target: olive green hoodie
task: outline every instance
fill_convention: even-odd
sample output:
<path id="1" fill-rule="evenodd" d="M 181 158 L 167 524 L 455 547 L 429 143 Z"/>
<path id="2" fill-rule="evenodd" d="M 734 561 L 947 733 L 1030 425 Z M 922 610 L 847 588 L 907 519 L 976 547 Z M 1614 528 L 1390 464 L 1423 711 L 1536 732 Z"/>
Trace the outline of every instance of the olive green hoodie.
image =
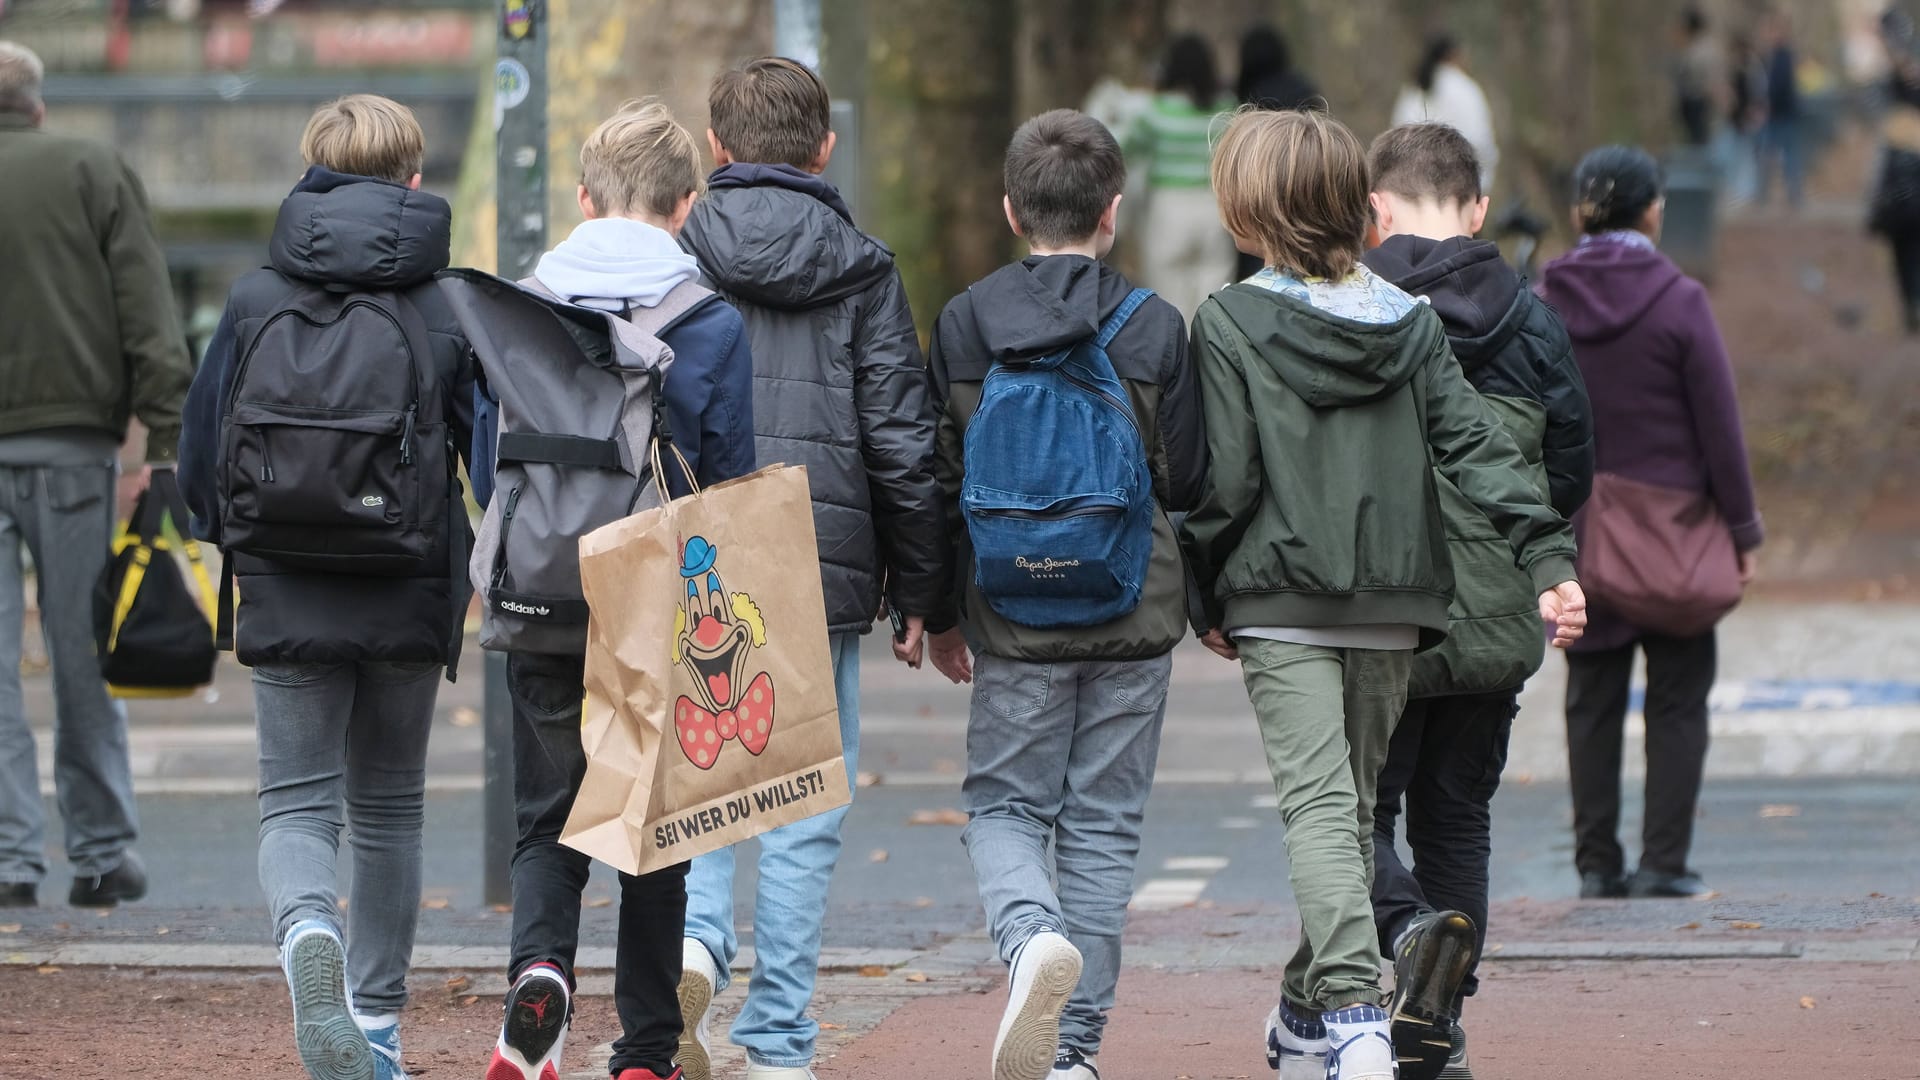
<path id="1" fill-rule="evenodd" d="M 1195 315 L 1193 337 L 1212 465 L 1207 491 L 1182 528 L 1182 539 L 1204 600 L 1204 628 L 1394 624 L 1420 626 L 1423 648 L 1439 643 L 1446 635 L 1453 580 L 1433 465 L 1505 535 L 1538 593 L 1573 579 L 1573 531 L 1544 501 L 1512 439 L 1460 372 L 1438 316 L 1423 303 L 1394 323 L 1372 324 L 1340 318 L 1259 286 L 1238 284 L 1215 293 Z"/>

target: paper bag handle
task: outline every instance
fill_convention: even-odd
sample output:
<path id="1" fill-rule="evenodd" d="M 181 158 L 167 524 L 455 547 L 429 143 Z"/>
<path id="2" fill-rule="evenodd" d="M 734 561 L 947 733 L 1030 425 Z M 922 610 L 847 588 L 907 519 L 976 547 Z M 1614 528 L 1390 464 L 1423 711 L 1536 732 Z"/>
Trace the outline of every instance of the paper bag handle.
<path id="1" fill-rule="evenodd" d="M 696 495 L 700 494 L 702 489 L 683 453 L 669 441 L 657 438 L 652 440 L 651 455 L 655 480 L 664 486 L 664 472 L 660 447 L 662 443 L 666 443 L 673 456 L 677 461 L 692 493 Z"/>

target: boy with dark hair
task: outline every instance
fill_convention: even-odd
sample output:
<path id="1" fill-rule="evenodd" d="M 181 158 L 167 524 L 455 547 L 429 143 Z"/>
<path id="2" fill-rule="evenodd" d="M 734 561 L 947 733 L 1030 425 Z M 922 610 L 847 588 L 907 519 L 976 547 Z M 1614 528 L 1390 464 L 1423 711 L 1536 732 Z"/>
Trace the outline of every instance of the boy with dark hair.
<path id="1" fill-rule="evenodd" d="M 720 75 L 711 90 L 709 144 L 718 167 L 680 237 L 709 282 L 741 310 L 754 358 L 754 411 L 760 460 L 805 465 L 810 478 L 845 761 L 852 781 L 858 749 L 859 642 L 885 601 L 904 618 L 894 655 L 918 665 L 925 620 L 937 610 L 946 578 L 944 522 L 932 466 L 935 418 L 925 366 L 903 285 L 889 249 L 854 226 L 851 208 L 822 176 L 834 147 L 828 90 L 817 74 L 795 60 L 763 57 Z M 733 1040 L 747 1050 L 750 1080 L 809 1080 L 819 1024 L 805 1015 L 814 989 L 827 888 L 841 845 L 845 807 L 761 835 L 754 965 L 747 1001 L 732 1028 Z M 739 945 L 733 914 L 734 849 L 696 858 L 690 875 L 680 1006 L 688 1022 L 677 1057 L 689 1080 L 708 1080 L 712 1068 L 705 1030 L 714 995 L 724 988 Z"/>
<path id="2" fill-rule="evenodd" d="M 1491 521 L 1443 476 L 1436 476 L 1455 580 L 1447 641 L 1412 662 L 1408 697 L 1380 774 L 1374 822 L 1373 908 L 1382 948 L 1396 963 L 1394 1030 L 1404 1080 L 1470 1077 L 1458 1016 L 1463 998 L 1472 994 L 1487 922 L 1491 799 L 1499 782 L 1520 687 L 1543 661 L 1532 588 Z M 1371 202 L 1380 243 L 1362 261 L 1386 280 L 1431 304 L 1465 375 L 1521 451 L 1534 485 L 1561 516 L 1570 518 L 1589 494 L 1593 463 L 1592 428 L 1585 388 L 1565 331 L 1551 309 L 1526 286 L 1491 241 L 1474 240 L 1487 212 L 1475 151 L 1458 130 L 1426 122 L 1393 129 L 1376 138 L 1370 150 Z M 1395 824 L 1404 794 L 1413 865 L 1410 872 L 1395 850 Z"/>
<path id="3" fill-rule="evenodd" d="M 1185 573 L 1169 513 L 1190 509 L 1204 484 L 1206 454 L 1196 387 L 1180 313 L 1101 261 L 1112 247 L 1126 168 L 1119 147 L 1103 124 L 1071 109 L 1032 118 L 1014 134 L 1006 156 L 1004 209 L 1012 232 L 1028 241 L 1032 255 L 977 282 L 942 310 L 930 360 L 941 410 L 938 465 L 948 529 L 961 548 L 952 584 L 962 627 L 932 638 L 934 664 L 956 682 L 974 681 L 964 793 L 970 822 L 963 834 L 1001 956 L 1010 966 L 1010 997 L 995 1041 L 994 1080 L 1097 1080 L 1095 1060 L 1114 997 L 1142 818 L 1153 777 L 1174 647 L 1186 633 Z M 1031 464 L 1025 471 L 993 459 L 971 428 L 994 429 L 987 380 L 1054 364 L 1068 369 L 1098 335 L 1109 363 L 1115 404 L 1138 429 L 1138 439 L 1123 440 L 1143 481 L 1146 568 L 1136 605 L 1113 618 L 1041 628 L 1029 613 L 1016 614 L 996 580 L 975 569 L 987 556 L 969 532 L 983 489 L 1051 490 L 1084 459 L 1063 414 L 1047 436 L 1003 450 Z"/>
<path id="4" fill-rule="evenodd" d="M 1181 531 L 1200 588 L 1205 644 L 1240 662 L 1285 821 L 1289 871 L 1304 930 L 1267 1026 L 1267 1054 L 1283 1080 L 1392 1080 L 1399 1075 L 1370 897 L 1375 787 L 1406 698 L 1412 656 L 1444 640 L 1454 582 L 1434 474 L 1444 475 L 1505 539 L 1560 647 L 1580 638 L 1586 601 L 1574 578 L 1572 527 L 1546 505 L 1517 446 L 1459 372 L 1438 315 L 1361 264 L 1369 221 L 1366 151 L 1345 126 L 1321 113 L 1243 111 L 1226 127 L 1211 164 L 1223 222 L 1241 249 L 1262 254 L 1264 270 L 1209 297 L 1196 316 L 1193 338 L 1212 463 L 1205 495 Z"/>

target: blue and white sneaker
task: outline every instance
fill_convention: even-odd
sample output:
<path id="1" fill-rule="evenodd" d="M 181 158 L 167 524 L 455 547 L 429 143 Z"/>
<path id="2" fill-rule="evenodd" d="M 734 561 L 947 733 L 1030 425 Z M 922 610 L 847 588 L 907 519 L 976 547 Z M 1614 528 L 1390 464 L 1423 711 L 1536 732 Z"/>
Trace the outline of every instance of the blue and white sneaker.
<path id="1" fill-rule="evenodd" d="M 282 946 L 282 963 L 292 998 L 296 1045 L 301 1061 L 312 1080 L 377 1080 L 373 1049 L 349 1009 L 344 976 L 344 946 L 335 929 L 321 921 L 309 920 L 292 926 Z"/>
<path id="2" fill-rule="evenodd" d="M 1398 1080 L 1399 1070 L 1397 1056 L 1390 1032 L 1390 1016 L 1384 1008 L 1370 1005 L 1355 1005 L 1323 1014 L 1322 1019 L 1328 1033 L 1329 1047 L 1325 1080 Z"/>
<path id="3" fill-rule="evenodd" d="M 376 1018 L 357 1014 L 356 1017 L 374 1053 L 376 1080 L 410 1080 L 404 1068 L 396 1014 L 385 1014 Z"/>
<path id="4" fill-rule="evenodd" d="M 1296 1016 L 1283 1000 L 1270 1014 L 1266 1021 L 1265 1042 L 1269 1067 L 1277 1070 L 1279 1080 L 1326 1080 L 1329 1041 L 1325 1025 L 1317 1020 L 1309 1021 Z"/>

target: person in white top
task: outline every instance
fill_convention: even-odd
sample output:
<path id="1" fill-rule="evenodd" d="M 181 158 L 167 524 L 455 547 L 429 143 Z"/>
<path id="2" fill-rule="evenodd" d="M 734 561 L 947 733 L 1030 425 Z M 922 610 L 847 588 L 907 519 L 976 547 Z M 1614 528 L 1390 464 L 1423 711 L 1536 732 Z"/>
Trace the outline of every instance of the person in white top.
<path id="1" fill-rule="evenodd" d="M 1431 121 L 1448 124 L 1461 132 L 1471 142 L 1480 162 L 1482 191 L 1492 191 L 1499 153 L 1489 101 L 1479 84 L 1466 72 L 1461 46 L 1450 34 L 1440 33 L 1430 39 L 1414 77 L 1414 84 L 1404 87 L 1392 112 L 1392 126 Z"/>

